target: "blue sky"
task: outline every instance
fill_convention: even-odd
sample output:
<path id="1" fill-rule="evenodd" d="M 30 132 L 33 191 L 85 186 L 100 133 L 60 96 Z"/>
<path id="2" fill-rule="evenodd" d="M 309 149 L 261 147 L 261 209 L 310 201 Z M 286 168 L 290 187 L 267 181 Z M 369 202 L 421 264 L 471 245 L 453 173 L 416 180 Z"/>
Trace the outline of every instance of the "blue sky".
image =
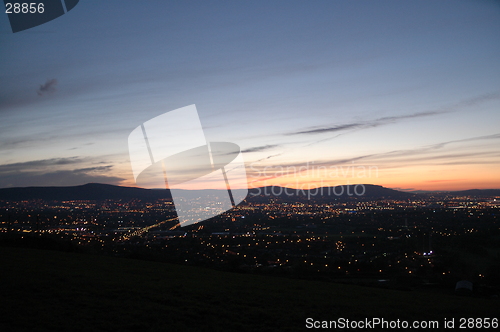
<path id="1" fill-rule="evenodd" d="M 500 161 L 500 4 L 493 1 L 183 1 L 100 1 L 82 0 L 72 11 L 50 22 L 15 34 L 11 32 L 6 14 L 0 17 L 0 187 L 40 185 L 73 185 L 95 182 L 134 185 L 128 154 L 127 137 L 136 126 L 162 113 L 195 103 L 208 141 L 228 141 L 241 145 L 251 185 L 275 184 L 297 186 L 305 182 L 326 185 L 349 183 L 373 183 L 395 188 L 419 190 L 438 189 L 500 188 L 498 165 Z M 377 174 L 348 177 L 320 174 L 311 170 L 320 167 L 377 167 Z M 297 176 L 296 170 L 305 165 L 310 176 Z M 285 167 L 294 174 L 286 176 L 276 174 Z"/>

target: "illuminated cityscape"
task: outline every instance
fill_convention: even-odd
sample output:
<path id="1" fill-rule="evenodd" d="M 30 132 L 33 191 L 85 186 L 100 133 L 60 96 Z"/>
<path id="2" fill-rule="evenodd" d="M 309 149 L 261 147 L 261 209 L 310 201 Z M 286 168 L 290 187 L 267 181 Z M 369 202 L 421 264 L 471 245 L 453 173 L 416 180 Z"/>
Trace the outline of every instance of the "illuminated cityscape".
<path id="1" fill-rule="evenodd" d="M 359 197 L 336 200 L 323 197 L 289 197 L 249 195 L 244 203 L 233 209 L 209 220 L 185 227 L 179 227 L 173 203 L 168 197 L 154 200 L 128 199 L 81 200 L 40 200 L 0 201 L 1 234 L 4 239 L 59 241 L 71 245 L 73 250 L 207 267 L 238 272 L 270 274 L 294 277 L 359 283 L 381 287 L 448 287 L 458 280 L 467 279 L 480 283 L 483 287 L 498 287 L 499 267 L 496 254 L 498 248 L 500 199 L 500 195 L 478 196 L 449 193 L 428 193 L 399 198 L 370 199 Z M 487 288 L 485 295 L 495 291 Z"/>

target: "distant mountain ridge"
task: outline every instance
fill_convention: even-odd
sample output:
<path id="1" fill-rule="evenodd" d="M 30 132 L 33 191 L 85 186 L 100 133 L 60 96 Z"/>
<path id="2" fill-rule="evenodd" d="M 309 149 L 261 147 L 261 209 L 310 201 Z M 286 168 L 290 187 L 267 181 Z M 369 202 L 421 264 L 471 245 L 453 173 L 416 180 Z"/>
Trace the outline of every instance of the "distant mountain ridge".
<path id="1" fill-rule="evenodd" d="M 36 199 L 51 200 L 90 200 L 99 201 L 109 199 L 138 199 L 146 201 L 154 201 L 160 199 L 171 199 L 170 191 L 161 189 L 146 189 L 131 187 L 125 187 L 106 184 L 90 183 L 85 185 L 64 187 L 32 187 L 0 188 L 0 200 L 17 201 Z M 365 184 L 330 187 L 322 187 L 309 190 L 296 189 L 274 186 L 255 188 L 250 189 L 246 201 L 255 202 L 265 202 L 273 198 L 285 201 L 305 200 L 320 201 L 342 200 L 354 198 L 363 199 L 406 199 L 419 196 L 419 194 L 404 192 L 377 185 Z M 480 197 L 485 196 L 500 196 L 500 189 L 473 189 L 464 191 L 448 192 L 439 192 L 440 195 L 467 195 Z"/>
<path id="2" fill-rule="evenodd" d="M 473 196 L 479 197 L 484 196 L 500 196 L 500 189 L 469 189 L 471 190 L 467 190 L 448 192 L 456 195 Z"/>
<path id="3" fill-rule="evenodd" d="M 407 199 L 415 195 L 414 194 L 383 187 L 378 185 L 364 184 L 359 184 L 355 185 L 343 185 L 332 187 L 320 187 L 308 190 L 287 188 L 276 186 L 272 186 L 250 189 L 249 201 L 264 201 L 270 197 L 279 198 L 283 200 L 309 200 L 321 202 L 335 200 L 344 200 L 352 198 L 365 199 Z"/>
<path id="4" fill-rule="evenodd" d="M 94 200 L 117 199 L 139 199 L 144 200 L 171 199 L 170 190 L 156 189 L 146 189 L 130 187 L 124 187 L 106 184 L 90 183 L 85 185 L 65 187 L 34 187 L 4 188 L 0 189 L 0 199 L 16 201 L 33 199 L 56 200 Z M 285 200 L 306 199 L 312 199 L 347 198 L 353 196 L 369 198 L 407 198 L 413 195 L 411 194 L 374 185 L 346 185 L 348 186 L 326 187 L 317 188 L 309 190 L 296 189 L 274 186 L 255 188 L 250 189 L 246 200 L 255 201 L 264 201 L 273 198 L 280 198 Z"/>
<path id="5" fill-rule="evenodd" d="M 17 201 L 34 199 L 55 200 L 94 200 L 117 199 L 134 199 L 155 200 L 163 198 L 167 199 L 171 198 L 169 190 L 154 190 L 130 187 L 124 187 L 112 185 L 95 183 L 90 183 L 86 185 L 62 187 L 30 187 L 4 188 L 0 189 L 0 200 L 8 200 Z"/>

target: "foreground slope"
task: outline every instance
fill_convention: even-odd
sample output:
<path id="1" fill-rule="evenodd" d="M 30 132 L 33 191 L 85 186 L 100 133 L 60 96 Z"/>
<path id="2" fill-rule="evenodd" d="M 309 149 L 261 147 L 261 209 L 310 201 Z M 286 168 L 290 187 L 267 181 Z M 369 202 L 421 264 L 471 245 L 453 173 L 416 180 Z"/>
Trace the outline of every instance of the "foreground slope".
<path id="1" fill-rule="evenodd" d="M 498 313 L 499 301 L 476 298 L 466 298 L 447 295 L 406 291 L 397 291 L 313 281 L 287 279 L 244 274 L 235 274 L 194 267 L 100 256 L 32 249 L 0 247 L 0 260 L 2 268 L 0 275 L 0 331 L 231 331 L 305 331 L 305 320 L 309 317 L 319 320 L 332 320 L 340 318 L 359 319 L 378 317 L 387 319 L 416 320 L 439 320 L 441 324 L 444 317 L 495 317 Z"/>

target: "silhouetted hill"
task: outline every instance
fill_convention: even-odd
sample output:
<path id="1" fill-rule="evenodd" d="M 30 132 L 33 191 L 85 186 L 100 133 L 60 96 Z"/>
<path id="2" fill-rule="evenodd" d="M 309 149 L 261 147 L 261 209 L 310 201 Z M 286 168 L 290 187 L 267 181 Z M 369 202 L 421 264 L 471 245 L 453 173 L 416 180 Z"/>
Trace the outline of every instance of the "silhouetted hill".
<path id="1" fill-rule="evenodd" d="M 500 189 L 469 189 L 471 190 L 455 191 L 449 192 L 449 194 L 452 194 L 462 196 L 468 196 L 483 197 L 500 196 Z"/>
<path id="2" fill-rule="evenodd" d="M 409 193 L 403 192 L 383 187 L 378 185 L 363 184 L 357 185 L 347 185 L 331 187 L 323 187 L 307 190 L 287 188 L 276 186 L 271 186 L 251 189 L 247 200 L 258 202 L 263 202 L 272 198 L 278 198 L 285 201 L 308 200 L 319 202 L 337 200 L 341 201 L 354 198 L 359 199 L 373 200 L 380 199 L 407 199 L 416 195 Z"/>
<path id="3" fill-rule="evenodd" d="M 104 184 L 90 183 L 85 185 L 64 187 L 34 187 L 12 188 L 6 188 L 0 189 L 0 199 L 5 200 L 17 201 L 34 199 L 53 200 L 94 200 L 117 199 L 128 199 L 155 200 L 162 198 L 171 198 L 169 190 L 156 190 L 128 187 L 124 187 Z"/>

